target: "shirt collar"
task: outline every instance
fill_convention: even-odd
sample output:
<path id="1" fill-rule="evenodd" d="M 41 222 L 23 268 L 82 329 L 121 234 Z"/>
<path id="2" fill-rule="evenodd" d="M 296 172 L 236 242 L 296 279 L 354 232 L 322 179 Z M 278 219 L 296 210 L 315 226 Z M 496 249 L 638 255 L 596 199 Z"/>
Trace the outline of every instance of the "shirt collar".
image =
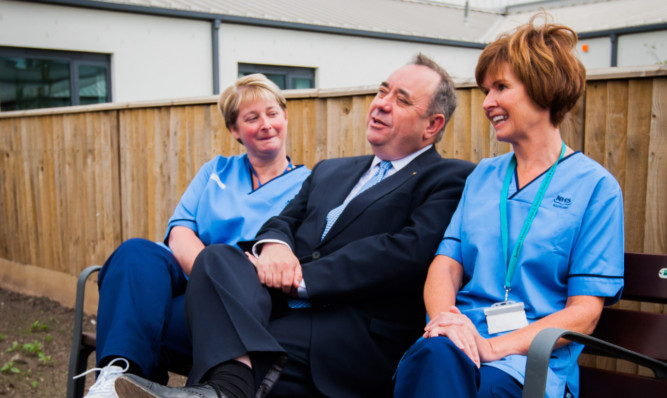
<path id="1" fill-rule="evenodd" d="M 396 171 L 400 170 L 408 164 L 418 156 L 429 149 L 434 145 L 431 144 L 403 158 L 396 160 L 391 161 L 393 169 Z M 372 161 L 371 168 L 372 169 L 377 166 L 382 160 L 375 155 Z"/>

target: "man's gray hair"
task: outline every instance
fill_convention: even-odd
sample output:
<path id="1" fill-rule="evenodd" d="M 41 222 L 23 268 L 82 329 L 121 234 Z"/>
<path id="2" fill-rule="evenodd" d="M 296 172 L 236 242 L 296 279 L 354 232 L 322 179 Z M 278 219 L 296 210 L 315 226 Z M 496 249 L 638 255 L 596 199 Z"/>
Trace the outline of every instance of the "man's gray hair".
<path id="1" fill-rule="evenodd" d="M 442 67 L 422 53 L 419 53 L 411 64 L 424 66 L 434 71 L 440 76 L 441 80 L 435 92 L 427 111 L 429 116 L 436 114 L 443 114 L 445 117 L 445 123 L 442 129 L 437 134 L 435 142 L 439 142 L 442 138 L 446 126 L 454 112 L 457 105 L 457 98 L 454 84 L 450 76 Z"/>

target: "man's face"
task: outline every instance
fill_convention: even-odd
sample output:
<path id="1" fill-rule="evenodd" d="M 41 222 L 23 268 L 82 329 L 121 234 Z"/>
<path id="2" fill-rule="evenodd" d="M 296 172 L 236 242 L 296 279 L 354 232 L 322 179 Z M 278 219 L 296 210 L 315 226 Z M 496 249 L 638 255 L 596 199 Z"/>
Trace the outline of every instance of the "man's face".
<path id="1" fill-rule="evenodd" d="M 440 82 L 440 77 L 436 72 L 426 66 L 418 65 L 406 65 L 393 73 L 381 86 L 370 106 L 367 122 L 367 138 L 373 149 L 375 155 L 384 160 L 395 160 L 400 159 L 420 149 L 433 142 L 432 136 L 426 132 L 431 121 L 427 111 L 432 100 L 437 86 Z"/>

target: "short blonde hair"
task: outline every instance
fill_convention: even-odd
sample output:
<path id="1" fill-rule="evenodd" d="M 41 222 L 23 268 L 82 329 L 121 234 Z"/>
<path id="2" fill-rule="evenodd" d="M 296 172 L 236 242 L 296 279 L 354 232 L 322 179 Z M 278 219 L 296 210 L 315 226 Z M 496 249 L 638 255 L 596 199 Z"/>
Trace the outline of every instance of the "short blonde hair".
<path id="1" fill-rule="evenodd" d="M 512 33 L 504 34 L 484 49 L 479 58 L 475 73 L 476 81 L 480 89 L 487 75 L 498 72 L 503 63 L 507 63 L 512 72 L 525 87 L 528 95 L 537 105 L 550 111 L 550 123 L 555 126 L 560 125 L 568 111 L 572 109 L 585 90 L 586 71 L 583 65 L 573 52 L 577 42 L 577 34 L 569 27 L 550 23 L 548 14 L 540 13 L 533 16 L 528 23 L 520 26 Z M 545 19 L 544 25 L 536 26 L 534 22 L 539 16 Z"/>
<path id="2" fill-rule="evenodd" d="M 221 93 L 218 102 L 218 107 L 225 121 L 226 127 L 230 130 L 235 127 L 241 104 L 248 101 L 253 102 L 266 99 L 275 100 L 284 112 L 286 109 L 286 100 L 278 86 L 262 74 L 252 74 L 238 78 L 234 85 L 230 86 Z"/>

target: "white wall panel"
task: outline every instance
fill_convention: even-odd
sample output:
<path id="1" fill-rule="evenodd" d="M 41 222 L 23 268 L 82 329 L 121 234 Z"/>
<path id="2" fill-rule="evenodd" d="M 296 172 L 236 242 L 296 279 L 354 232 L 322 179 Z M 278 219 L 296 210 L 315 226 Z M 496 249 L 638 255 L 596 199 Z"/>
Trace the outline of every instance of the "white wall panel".
<path id="1" fill-rule="evenodd" d="M 582 39 L 577 43 L 577 53 L 584 66 L 588 69 L 609 67 L 611 64 L 611 41 L 607 36 L 602 38 Z M 588 47 L 588 51 L 584 52 L 581 48 L 586 44 Z"/>
<path id="2" fill-rule="evenodd" d="M 212 95 L 212 74 L 211 22 L 162 17 L 6 0 L 0 0 L 0 46 L 8 46 L 60 50 L 95 52 L 111 54 L 112 70 L 112 92 L 114 101 L 132 101 Z M 418 52 L 423 52 L 444 66 L 454 78 L 472 79 L 477 59 L 481 50 L 292 30 L 230 24 L 222 24 L 219 31 L 220 83 L 222 90 L 236 79 L 239 63 L 310 67 L 316 68 L 316 87 L 331 88 L 377 85 L 397 68 L 406 63 Z M 653 64 L 667 60 L 667 31 L 619 36 L 618 66 Z M 610 66 L 611 46 L 608 38 L 582 40 L 578 46 L 578 54 L 588 69 Z M 505 23 L 515 23 L 524 15 L 510 15 Z M 588 52 L 580 51 L 583 44 L 588 44 Z"/>
<path id="3" fill-rule="evenodd" d="M 667 63 L 667 31 L 632 34 L 619 36 L 618 66 L 651 65 L 662 63 Z"/>
<path id="4" fill-rule="evenodd" d="M 331 88 L 370 85 L 377 85 L 393 71 L 406 63 L 419 52 L 423 52 L 441 64 L 454 77 L 472 77 L 480 50 L 346 36 L 237 25 L 223 24 L 220 29 L 220 49 L 221 83 L 223 87 L 233 82 L 237 75 L 239 63 L 265 64 L 316 68 L 317 88 Z"/>
<path id="5" fill-rule="evenodd" d="M 7 46 L 59 50 L 94 52 L 111 54 L 112 64 L 112 92 L 114 101 L 131 101 L 207 95 L 212 94 L 211 24 L 203 21 L 147 16 L 127 13 L 91 10 L 87 9 L 9 1 L 0 1 L 0 45 Z"/>

